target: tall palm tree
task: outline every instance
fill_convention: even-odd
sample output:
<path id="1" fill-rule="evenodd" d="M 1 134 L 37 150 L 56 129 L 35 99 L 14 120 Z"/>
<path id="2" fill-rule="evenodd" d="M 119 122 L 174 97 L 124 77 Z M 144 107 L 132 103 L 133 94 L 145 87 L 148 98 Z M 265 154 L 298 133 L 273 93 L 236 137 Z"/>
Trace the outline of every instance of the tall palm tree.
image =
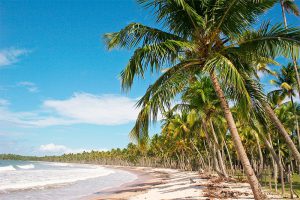
<path id="1" fill-rule="evenodd" d="M 295 121 L 296 133 L 297 133 L 299 149 L 300 149 L 300 132 L 299 128 L 298 119 L 296 112 L 296 109 L 293 97 L 297 96 L 296 95 L 295 92 L 297 83 L 296 79 L 295 72 L 293 69 L 293 64 L 289 62 L 287 66 L 282 66 L 282 67 L 279 73 L 277 73 L 276 78 L 278 79 L 269 81 L 280 89 L 277 89 L 269 93 L 269 96 L 278 96 L 277 103 L 278 104 L 280 105 L 286 98 L 290 99 L 293 110 L 294 115 L 296 120 Z"/>
<path id="2" fill-rule="evenodd" d="M 205 73 L 209 75 L 216 93 L 219 99 L 236 149 L 256 199 L 264 199 L 266 195 L 263 194 L 259 183 L 253 171 L 237 130 L 236 125 L 228 104 L 224 91 L 231 93 L 236 101 L 244 102 L 245 109 L 251 109 L 251 103 L 249 94 L 244 85 L 245 80 L 239 72 L 244 70 L 244 62 L 257 62 L 280 55 L 291 56 L 298 56 L 291 49 L 299 49 L 300 41 L 300 30 L 296 28 L 285 29 L 279 25 L 271 26 L 264 23 L 259 30 L 251 30 L 250 26 L 254 23 L 256 18 L 274 5 L 278 1 L 272 0 L 265 1 L 249 0 L 203 1 L 189 0 L 140 0 L 139 2 L 147 7 L 151 7 L 155 13 L 158 21 L 163 24 L 163 30 L 153 28 L 137 23 L 131 23 L 119 32 L 106 34 L 105 38 L 109 49 L 118 47 L 131 49 L 137 47 L 127 66 L 121 73 L 122 85 L 125 90 L 130 88 L 136 76 L 144 77 L 149 68 L 151 72 L 160 72 L 162 68 L 167 67 L 163 74 L 148 89 L 146 93 L 137 104 L 142 108 L 131 134 L 139 137 L 147 133 L 149 121 L 157 119 L 158 111 L 169 105 L 172 99 L 183 90 L 184 86 L 193 78 L 195 73 Z M 298 156 L 300 162 L 300 155 L 296 148 L 292 150 Z M 276 117 L 273 111 L 269 110 L 271 116 Z M 287 134 L 282 126 L 281 133 Z M 278 118 L 275 123 L 280 124 Z M 293 142 L 288 144 L 292 146 Z"/>
<path id="3" fill-rule="evenodd" d="M 295 16 L 299 16 L 300 14 L 299 8 L 298 7 L 294 0 L 280 0 L 280 3 L 282 11 L 282 15 L 284 23 L 285 28 L 287 28 L 288 24 L 287 23 L 286 12 L 294 14 Z M 300 99 L 300 79 L 298 71 L 299 70 L 297 65 L 296 58 L 292 58 L 293 60 L 293 65 L 295 73 L 295 78 L 296 76 L 298 91 L 299 97 Z"/>

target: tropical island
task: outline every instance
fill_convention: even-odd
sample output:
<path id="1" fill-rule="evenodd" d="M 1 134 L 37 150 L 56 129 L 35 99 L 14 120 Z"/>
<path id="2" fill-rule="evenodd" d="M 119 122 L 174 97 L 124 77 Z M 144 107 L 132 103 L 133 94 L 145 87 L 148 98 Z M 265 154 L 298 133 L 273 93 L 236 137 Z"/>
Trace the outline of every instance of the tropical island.
<path id="1" fill-rule="evenodd" d="M 300 198 L 300 81 L 298 60 L 300 51 L 300 24 L 289 25 L 286 14 L 300 16 L 298 5 L 294 0 L 216 0 L 138 0 L 139 5 L 151 12 L 157 23 L 154 28 L 134 21 L 119 31 L 105 34 L 104 39 L 106 46 L 109 50 L 118 49 L 132 50 L 132 55 L 120 75 L 122 89 L 128 93 L 138 78 L 142 79 L 148 74 L 154 74 L 158 76 L 136 104 L 139 111 L 136 121 L 129 135 L 132 141 L 126 148 L 116 148 L 105 151 L 90 151 L 78 153 L 68 153 L 58 156 L 21 156 L 13 154 L 0 154 L 0 160 L 22 160 L 96 164 L 130 171 L 144 177 L 135 187 L 128 186 L 117 192 L 111 190 L 109 195 L 98 199 L 165 199 L 161 185 L 165 187 L 179 185 L 169 194 L 178 195 L 177 199 L 281 199 Z M 263 15 L 275 6 L 281 6 L 282 23 L 274 24 L 268 19 L 261 20 Z M 260 78 L 266 75 L 270 77 L 268 81 L 274 86 L 272 90 L 266 90 Z M 153 135 L 148 134 L 151 123 L 159 122 L 160 131 Z M 189 192 L 185 194 L 181 189 Z M 177 198 L 171 195 L 170 199 Z"/>

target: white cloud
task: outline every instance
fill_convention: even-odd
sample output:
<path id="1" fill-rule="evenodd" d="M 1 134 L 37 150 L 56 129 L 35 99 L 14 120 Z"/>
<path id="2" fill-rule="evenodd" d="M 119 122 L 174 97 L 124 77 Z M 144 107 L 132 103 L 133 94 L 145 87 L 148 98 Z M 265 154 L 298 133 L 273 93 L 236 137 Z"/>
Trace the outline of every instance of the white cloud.
<path id="1" fill-rule="evenodd" d="M 67 147 L 63 145 L 56 145 L 52 143 L 48 143 L 50 144 L 41 145 L 39 148 L 40 151 L 47 152 L 63 152 L 67 151 Z"/>
<path id="2" fill-rule="evenodd" d="M 139 110 L 134 109 L 135 107 L 136 100 L 121 96 L 111 95 L 106 95 L 98 96 L 86 93 L 75 93 L 70 99 L 64 100 L 49 100 L 44 102 L 44 108 L 52 109 L 59 115 L 82 123 L 86 123 L 106 125 L 122 124 L 127 123 L 136 119 Z"/>
<path id="3" fill-rule="evenodd" d="M 99 96 L 87 93 L 76 93 L 68 99 L 62 100 L 47 100 L 43 102 L 40 110 L 27 112 L 14 112 L 9 109 L 8 106 L 0 104 L 0 121 L 25 126 L 42 127 L 60 125 L 85 124 L 104 125 L 119 125 L 134 121 L 137 117 L 138 111 L 135 107 L 136 99 L 115 95 L 101 95 Z"/>
<path id="4" fill-rule="evenodd" d="M 10 48 L 6 49 L 4 49 L 0 50 L 0 67 L 11 65 L 17 62 L 18 62 L 20 56 L 24 55 L 28 53 L 28 50 L 24 49 Z"/>
<path id="5" fill-rule="evenodd" d="M 75 149 L 69 148 L 64 145 L 58 145 L 53 143 L 49 143 L 49 144 L 40 145 L 39 149 L 38 150 L 43 153 L 48 154 L 61 154 L 76 153 L 80 153 L 84 151 L 86 152 L 90 152 L 93 150 L 89 149 L 82 149 L 84 148 Z M 107 151 L 107 149 L 96 149 L 93 151 Z"/>
<path id="6" fill-rule="evenodd" d="M 38 92 L 39 90 L 35 83 L 26 81 L 23 81 L 18 83 L 17 82 L 17 86 L 23 87 L 27 89 L 29 92 L 34 93 Z"/>

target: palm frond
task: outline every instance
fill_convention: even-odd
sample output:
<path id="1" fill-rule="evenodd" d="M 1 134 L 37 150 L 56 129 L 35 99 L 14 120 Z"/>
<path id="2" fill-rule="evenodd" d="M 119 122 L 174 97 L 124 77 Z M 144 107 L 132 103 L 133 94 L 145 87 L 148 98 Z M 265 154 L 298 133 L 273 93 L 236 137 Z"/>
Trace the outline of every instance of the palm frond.
<path id="1" fill-rule="evenodd" d="M 252 23 L 254 23 L 258 16 L 265 12 L 267 10 L 271 8 L 277 1 L 275 0 L 216 0 L 214 5 L 210 14 L 212 16 L 208 17 L 211 19 L 210 23 L 212 23 L 216 32 L 222 33 L 229 36 L 232 35 L 239 34 L 246 30 Z"/>
<path id="2" fill-rule="evenodd" d="M 137 46 L 137 45 L 142 44 L 142 46 L 150 44 L 154 44 L 158 43 L 163 42 L 166 40 L 173 40 L 184 41 L 182 38 L 174 34 L 166 32 L 163 31 L 158 29 L 143 25 L 139 23 L 132 23 L 127 26 L 118 32 L 110 33 L 105 34 L 104 37 L 105 42 L 108 49 L 112 49 L 117 47 L 130 49 Z"/>
<path id="3" fill-rule="evenodd" d="M 284 94 L 283 96 L 282 93 L 281 89 L 277 89 L 272 91 L 271 91 L 267 94 L 268 100 L 274 108 L 275 107 L 279 105 L 282 104 L 282 103 L 285 98 Z"/>
<path id="4" fill-rule="evenodd" d="M 193 70 L 195 71 L 199 70 L 198 61 L 189 60 L 175 65 L 158 78 L 155 83 L 148 88 L 146 94 L 137 102 L 137 107 L 141 107 L 141 110 L 139 114 L 133 129 L 130 133 L 130 137 L 133 139 L 137 139 L 148 135 L 148 128 L 150 123 L 156 121 L 158 116 L 159 112 L 163 113 L 165 112 L 165 108 L 169 108 L 171 100 L 181 91 L 182 91 L 187 84 L 188 78 L 190 74 L 185 72 Z"/>
<path id="5" fill-rule="evenodd" d="M 172 64 L 178 62 L 178 57 L 181 51 L 187 51 L 188 49 L 192 50 L 194 47 L 194 45 L 188 42 L 185 42 L 173 40 L 167 40 L 157 44 L 146 45 L 140 48 L 136 49 L 134 53 L 126 67 L 121 73 L 122 88 L 126 90 L 130 88 L 133 82 L 135 76 L 139 76 L 144 77 L 144 74 L 149 65 L 152 73 L 154 71 L 159 72 L 164 64 Z"/>
<path id="6" fill-rule="evenodd" d="M 288 13 L 291 13 L 297 16 L 299 16 L 300 14 L 299 8 L 298 7 L 294 0 L 284 0 L 283 3 L 283 5 L 285 9 Z"/>
<path id="7" fill-rule="evenodd" d="M 144 137 L 148 137 L 149 120 L 150 106 L 151 105 L 146 105 L 148 106 L 144 106 L 139 113 L 136 121 L 134 126 L 131 131 L 130 130 L 129 136 L 131 140 L 139 142 L 137 141 L 141 140 Z"/>
<path id="8" fill-rule="evenodd" d="M 263 102 L 267 102 L 267 98 L 263 92 L 261 84 L 255 79 L 252 78 L 252 77 L 245 73 L 240 73 L 243 78 L 245 87 L 249 96 L 251 104 L 245 103 L 243 99 L 239 101 L 238 101 L 236 106 L 239 111 L 238 113 L 245 119 L 243 120 L 250 120 L 251 122 L 251 116 L 256 113 L 256 115 L 260 113 L 260 117 L 262 117 L 266 120 L 265 112 L 262 105 Z M 245 111 L 248 110 L 248 112 Z"/>
<path id="9" fill-rule="evenodd" d="M 216 69 L 218 73 L 220 78 L 224 80 L 224 85 L 226 85 L 226 87 L 230 87 L 230 86 L 234 88 L 238 91 L 239 94 L 244 94 L 241 96 L 239 96 L 245 100 L 245 103 L 250 103 L 250 98 L 245 87 L 243 78 L 240 74 L 235 65 L 232 61 L 223 55 L 218 53 L 215 53 L 210 59 L 209 58 L 205 64 L 204 69 L 205 70 L 209 72 L 210 72 L 215 69 Z"/>
<path id="10" fill-rule="evenodd" d="M 156 15 L 157 22 L 161 22 L 171 31 L 185 38 L 189 38 L 195 28 L 204 29 L 205 23 L 205 18 L 204 14 L 205 10 L 204 8 L 205 4 L 205 1 L 191 0 L 138 0 L 139 3 L 143 5 L 147 8 L 152 8 Z"/>
<path id="11" fill-rule="evenodd" d="M 285 29 L 282 24 L 278 24 L 271 27 L 269 23 L 265 23 L 256 31 L 246 31 L 239 39 L 238 43 L 238 47 L 231 47 L 232 51 L 236 50 L 244 52 L 246 54 L 248 52 L 256 56 L 270 57 L 274 57 L 284 55 L 282 56 L 297 58 L 299 57 L 300 41 L 300 28 L 289 28 Z"/>
<path id="12" fill-rule="evenodd" d="M 292 86 L 285 82 L 284 81 L 281 85 L 281 89 L 282 88 L 288 91 L 291 90 L 292 90 Z"/>

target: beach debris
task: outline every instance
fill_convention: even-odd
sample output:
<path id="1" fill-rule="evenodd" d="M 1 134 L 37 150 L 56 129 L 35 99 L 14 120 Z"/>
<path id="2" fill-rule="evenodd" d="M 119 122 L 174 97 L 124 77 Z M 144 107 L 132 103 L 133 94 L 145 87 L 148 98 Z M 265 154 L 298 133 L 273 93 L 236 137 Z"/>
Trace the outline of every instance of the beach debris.
<path id="1" fill-rule="evenodd" d="M 191 177 L 190 179 L 190 183 L 193 184 L 191 183 L 196 183 L 196 181 L 194 181 Z"/>

